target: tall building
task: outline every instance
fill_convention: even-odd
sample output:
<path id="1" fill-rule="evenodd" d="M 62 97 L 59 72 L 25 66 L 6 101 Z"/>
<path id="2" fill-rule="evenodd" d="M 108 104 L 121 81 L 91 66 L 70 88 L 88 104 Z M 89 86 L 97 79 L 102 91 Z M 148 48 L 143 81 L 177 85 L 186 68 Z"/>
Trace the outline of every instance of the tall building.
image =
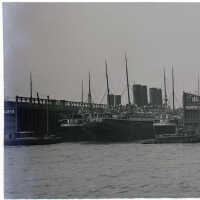
<path id="1" fill-rule="evenodd" d="M 147 86 L 142 85 L 138 84 L 134 84 L 133 87 L 133 92 L 134 104 L 138 105 L 139 106 L 143 106 L 148 104 L 147 91 Z"/>
<path id="2" fill-rule="evenodd" d="M 114 96 L 115 106 L 121 105 L 121 95 L 116 95 Z"/>
<path id="3" fill-rule="evenodd" d="M 114 106 L 115 105 L 115 101 L 114 96 L 113 94 L 109 94 L 108 96 L 107 94 L 107 104 L 111 106 Z"/>
<path id="4" fill-rule="evenodd" d="M 147 86 L 141 86 L 141 95 L 142 105 L 147 105 L 148 103 L 147 90 Z"/>
<path id="5" fill-rule="evenodd" d="M 150 88 L 149 91 L 150 100 L 150 104 L 154 106 L 162 106 L 162 90 L 159 88 Z"/>
<path id="6" fill-rule="evenodd" d="M 134 84 L 133 87 L 133 103 L 139 106 L 140 104 L 140 85 L 138 84 Z"/>

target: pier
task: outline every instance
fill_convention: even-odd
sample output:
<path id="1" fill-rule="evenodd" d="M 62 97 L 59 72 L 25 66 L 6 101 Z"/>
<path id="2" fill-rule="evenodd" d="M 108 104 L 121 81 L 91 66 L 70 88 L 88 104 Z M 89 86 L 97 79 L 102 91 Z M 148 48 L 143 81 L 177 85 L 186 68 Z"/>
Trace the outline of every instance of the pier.
<path id="1" fill-rule="evenodd" d="M 184 121 L 184 126 L 186 127 L 195 128 L 199 127 L 200 123 L 200 96 L 194 94 L 183 92 L 183 111 L 184 117 L 183 115 Z"/>
<path id="2" fill-rule="evenodd" d="M 5 135 L 8 134 L 18 133 L 22 134 L 24 132 L 29 132 L 35 135 L 36 134 L 39 136 L 45 134 L 51 133 L 55 131 L 57 127 L 58 120 L 62 118 L 68 114 L 74 114 L 80 112 L 91 112 L 91 108 L 93 112 L 105 112 L 109 107 L 105 104 L 101 104 L 89 103 L 70 101 L 64 100 L 60 100 L 50 99 L 48 96 L 46 99 L 17 96 L 16 97 L 15 101 L 4 101 L 5 121 Z M 114 110 L 114 107 L 109 108 Z M 120 106 L 121 108 L 124 106 Z"/>
<path id="3" fill-rule="evenodd" d="M 35 135 L 33 136 L 41 136 L 47 134 L 55 133 L 58 126 L 58 121 L 66 117 L 66 115 L 70 114 L 87 113 L 91 112 L 102 113 L 109 111 L 121 112 L 126 110 L 128 108 L 124 105 L 120 105 L 116 107 L 110 105 L 104 104 L 100 104 L 80 102 L 63 100 L 50 99 L 49 97 L 45 98 L 39 98 L 16 96 L 15 100 L 9 101 L 5 101 L 4 104 L 5 136 L 12 134 L 17 134 L 30 133 Z M 200 122 L 200 96 L 193 94 L 183 92 L 183 119 L 185 127 L 190 127 L 195 128 L 199 126 Z"/>

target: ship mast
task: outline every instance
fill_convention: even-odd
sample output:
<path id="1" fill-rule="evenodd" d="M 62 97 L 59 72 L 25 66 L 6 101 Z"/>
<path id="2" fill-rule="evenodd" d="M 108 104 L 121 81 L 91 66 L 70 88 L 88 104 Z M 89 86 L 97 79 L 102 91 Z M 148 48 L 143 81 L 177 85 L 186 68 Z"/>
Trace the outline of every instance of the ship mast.
<path id="1" fill-rule="evenodd" d="M 126 69 L 126 73 L 127 85 L 128 99 L 128 103 L 130 106 L 131 102 L 130 104 L 130 99 L 129 86 L 128 72 L 127 63 L 127 56 L 125 52 L 125 59 Z"/>
<path id="2" fill-rule="evenodd" d="M 173 111 L 175 111 L 175 107 L 174 98 L 174 75 L 173 64 L 172 67 L 172 88 L 173 102 Z"/>
<path id="3" fill-rule="evenodd" d="M 200 91 L 199 84 L 199 72 L 198 74 L 198 97 L 200 95 Z"/>
<path id="4" fill-rule="evenodd" d="M 30 71 L 30 97 L 32 100 L 32 75 Z"/>
<path id="5" fill-rule="evenodd" d="M 165 69 L 164 70 L 164 90 L 165 94 L 164 103 L 164 107 L 167 108 L 167 100 L 168 102 L 167 95 L 166 86 L 166 82 Z"/>
<path id="6" fill-rule="evenodd" d="M 90 71 L 89 74 L 89 86 L 88 99 L 88 103 L 91 104 L 92 102 L 91 92 L 90 81 Z"/>
<path id="7" fill-rule="evenodd" d="M 82 105 L 83 103 L 83 79 L 82 81 L 82 88 L 81 99 Z"/>
<path id="8" fill-rule="evenodd" d="M 107 65 L 107 61 L 105 60 L 106 76 L 107 86 L 107 103 L 109 108 L 110 106 L 110 95 L 109 97 L 110 93 L 109 84 L 108 78 Z"/>
<path id="9" fill-rule="evenodd" d="M 40 103 L 39 93 L 37 91 L 37 98 L 39 105 Z"/>

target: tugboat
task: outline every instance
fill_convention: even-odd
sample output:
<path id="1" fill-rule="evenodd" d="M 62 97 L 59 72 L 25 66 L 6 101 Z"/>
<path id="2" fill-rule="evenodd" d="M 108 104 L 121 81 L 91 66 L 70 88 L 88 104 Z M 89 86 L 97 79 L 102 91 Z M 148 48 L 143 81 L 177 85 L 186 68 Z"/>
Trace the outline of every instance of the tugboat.
<path id="1" fill-rule="evenodd" d="M 200 137 L 199 133 L 200 133 L 199 129 L 196 129 L 196 131 L 193 127 L 192 129 L 179 128 L 175 122 L 170 121 L 170 120 L 167 114 L 165 113 L 166 114 L 162 115 L 159 122 L 155 122 L 153 125 L 155 134 L 155 139 L 153 140 L 147 140 L 141 143 L 147 144 L 154 143 L 193 143 L 200 142 Z M 167 109 L 167 97 L 166 92 L 165 75 L 165 71 L 164 73 L 164 77 L 165 95 L 165 105 L 164 103 L 165 109 Z M 174 83 L 172 83 L 173 85 L 173 112 L 174 110 Z M 172 69 L 172 78 L 173 76 L 173 67 Z M 172 80 L 173 82 L 173 77 Z"/>
<path id="2" fill-rule="evenodd" d="M 172 134 L 166 135 L 168 134 L 156 136 L 155 141 L 155 143 L 195 143 L 200 142 L 200 137 L 198 135 L 188 134 L 183 134 L 175 133 L 177 134 Z"/>
<path id="3" fill-rule="evenodd" d="M 160 135 L 167 135 L 165 134 L 170 135 L 175 134 L 176 132 L 177 127 L 175 123 L 169 121 L 168 116 L 169 115 L 161 115 L 160 121 L 158 122 L 153 123 L 153 127 L 155 132 L 155 136 Z"/>
<path id="4" fill-rule="evenodd" d="M 195 143 L 200 142 L 200 133 L 199 129 L 193 130 L 195 129 L 190 129 L 178 128 L 176 124 L 169 121 L 167 117 L 166 119 L 163 120 L 163 119 L 159 122 L 154 123 L 153 125 L 154 129 L 155 137 L 154 139 L 146 140 L 145 140 L 140 143 L 147 144 L 152 144 L 171 143 Z"/>
<path id="5" fill-rule="evenodd" d="M 176 125 L 170 122 L 165 121 L 164 123 L 162 120 L 162 122 L 154 124 L 155 138 L 154 144 L 155 143 L 191 143 L 200 142 L 200 138 L 199 131 L 197 130 L 192 129 L 190 130 L 178 129 Z"/>

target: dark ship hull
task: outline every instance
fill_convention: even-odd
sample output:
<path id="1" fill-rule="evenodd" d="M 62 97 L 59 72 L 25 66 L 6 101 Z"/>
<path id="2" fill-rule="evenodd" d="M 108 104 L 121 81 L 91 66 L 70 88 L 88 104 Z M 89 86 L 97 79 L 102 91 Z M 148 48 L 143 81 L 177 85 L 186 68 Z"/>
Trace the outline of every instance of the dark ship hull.
<path id="1" fill-rule="evenodd" d="M 87 139 L 85 132 L 83 129 L 83 126 L 85 125 L 79 125 L 75 126 L 61 127 L 57 130 L 57 135 L 62 138 L 62 141 L 65 142 L 73 142 L 86 141 Z"/>
<path id="2" fill-rule="evenodd" d="M 58 138 L 54 137 L 56 138 L 43 138 L 45 139 L 37 138 L 16 138 L 15 140 L 5 141 L 4 140 L 4 144 L 9 146 L 24 145 L 41 145 L 54 144 L 62 142 L 62 138 L 56 137 Z"/>
<path id="3" fill-rule="evenodd" d="M 172 123 L 163 124 L 155 123 L 154 124 L 154 130 L 157 136 L 158 135 L 173 134 L 177 133 L 176 132 L 176 125 Z"/>
<path id="4" fill-rule="evenodd" d="M 126 142 L 139 140 L 146 139 L 154 138 L 153 121 L 149 120 L 133 119 L 100 119 L 102 120 L 90 122 L 85 125 L 84 128 L 86 132 L 87 138 L 88 138 L 92 141 L 101 142 Z"/>
<path id="5" fill-rule="evenodd" d="M 11 134 L 4 138 L 4 144 L 9 146 L 24 145 L 41 145 L 50 144 L 54 144 L 62 142 L 62 138 L 54 135 L 45 136 L 43 133 L 27 132 L 19 132 Z M 40 135 L 40 137 L 36 136 L 39 135 Z"/>
<path id="6" fill-rule="evenodd" d="M 175 134 L 173 135 L 165 135 L 158 137 L 156 137 L 155 142 L 156 143 L 195 143 L 200 142 L 200 137 L 196 135 L 181 135 Z"/>

